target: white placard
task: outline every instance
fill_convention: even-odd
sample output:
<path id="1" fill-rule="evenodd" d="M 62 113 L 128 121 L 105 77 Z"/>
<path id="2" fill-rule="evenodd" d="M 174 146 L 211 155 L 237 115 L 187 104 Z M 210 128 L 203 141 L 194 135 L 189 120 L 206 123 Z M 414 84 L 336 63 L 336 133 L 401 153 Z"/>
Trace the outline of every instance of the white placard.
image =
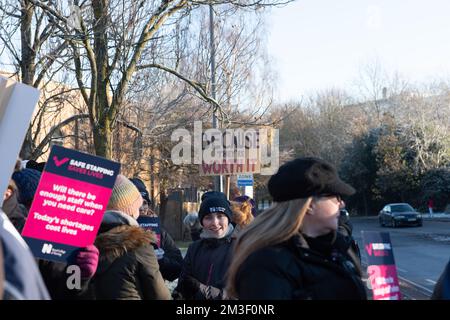
<path id="1" fill-rule="evenodd" d="M 40 91 L 33 87 L 4 78 L 0 76 L 0 207 L 3 202 L 3 194 L 7 187 L 27 131 L 29 126 L 32 115 L 39 98 Z"/>

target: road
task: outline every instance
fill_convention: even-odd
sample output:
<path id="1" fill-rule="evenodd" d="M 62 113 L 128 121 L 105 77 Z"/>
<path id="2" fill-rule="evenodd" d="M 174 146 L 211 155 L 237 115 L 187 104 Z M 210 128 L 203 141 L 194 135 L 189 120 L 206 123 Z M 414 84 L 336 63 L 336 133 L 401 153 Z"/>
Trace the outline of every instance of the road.
<path id="1" fill-rule="evenodd" d="M 389 232 L 391 239 L 397 270 L 400 280 L 401 292 L 405 299 L 428 299 L 431 295 L 435 284 L 446 264 L 450 258 L 450 221 L 442 220 L 424 220 L 423 227 L 407 227 L 393 228 L 387 227 L 383 228 L 379 226 L 378 220 L 374 217 L 365 218 L 361 217 L 352 217 L 351 221 L 354 227 L 353 235 L 360 245 L 363 263 L 365 263 L 366 258 L 362 243 L 361 231 L 372 231 Z"/>

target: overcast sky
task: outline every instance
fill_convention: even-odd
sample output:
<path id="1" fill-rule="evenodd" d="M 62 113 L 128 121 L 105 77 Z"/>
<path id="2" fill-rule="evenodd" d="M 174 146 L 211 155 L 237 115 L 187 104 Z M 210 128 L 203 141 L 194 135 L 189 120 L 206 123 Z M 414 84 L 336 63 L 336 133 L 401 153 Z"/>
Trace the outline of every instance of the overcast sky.
<path id="1" fill-rule="evenodd" d="M 274 9 L 269 17 L 268 26 L 268 50 L 277 71 L 279 83 L 276 93 L 277 101 L 295 100 L 310 93 L 332 87 L 348 89 L 353 85 L 363 67 L 378 61 L 387 72 L 398 72 L 413 82 L 425 82 L 434 79 L 450 78 L 450 1 L 446 0 L 298 0 L 282 8 Z"/>

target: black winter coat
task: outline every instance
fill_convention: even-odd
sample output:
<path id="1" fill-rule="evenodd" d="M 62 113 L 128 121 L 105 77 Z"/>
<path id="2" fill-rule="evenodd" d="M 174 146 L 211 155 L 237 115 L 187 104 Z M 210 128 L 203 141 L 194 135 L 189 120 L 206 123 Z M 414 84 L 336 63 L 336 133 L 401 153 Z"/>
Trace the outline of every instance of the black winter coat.
<path id="1" fill-rule="evenodd" d="M 164 251 L 164 257 L 158 260 L 160 271 L 164 279 L 169 281 L 173 281 L 178 278 L 181 272 L 182 267 L 183 259 L 181 252 L 176 245 L 174 241 L 164 228 L 160 227 L 161 233 L 161 247 Z"/>
<path id="2" fill-rule="evenodd" d="M 233 248 L 233 237 L 230 235 L 221 239 L 207 238 L 196 241 L 190 245 L 183 262 L 183 266 L 176 290 L 182 294 L 185 299 L 192 300 L 218 300 L 223 299 L 224 288 L 226 284 L 225 276 L 231 261 L 231 257 Z M 196 279 L 200 282 L 200 287 L 194 295 L 190 295 L 184 291 L 183 286 L 185 279 L 190 276 Z"/>
<path id="3" fill-rule="evenodd" d="M 434 300 L 450 300 L 450 261 L 449 261 L 446 266 L 444 270 L 440 276 L 435 286 L 431 299 Z"/>
<path id="4" fill-rule="evenodd" d="M 86 294 L 89 287 L 89 279 L 80 279 L 80 289 L 73 288 L 71 290 L 67 284 L 69 279 L 74 273 L 67 273 L 67 269 L 70 265 L 64 262 L 60 262 L 37 259 L 38 266 L 41 274 L 52 300 L 75 300 L 86 299 Z"/>
<path id="5" fill-rule="evenodd" d="M 351 258 L 346 253 L 350 245 L 339 233 L 329 254 L 324 254 L 315 250 L 310 249 L 304 237 L 299 234 L 283 243 L 258 250 L 250 255 L 244 262 L 239 270 L 236 280 L 236 290 L 239 299 L 274 299 L 293 300 L 297 299 L 326 300 L 352 299 L 356 300 L 367 299 L 366 292 L 356 267 Z"/>

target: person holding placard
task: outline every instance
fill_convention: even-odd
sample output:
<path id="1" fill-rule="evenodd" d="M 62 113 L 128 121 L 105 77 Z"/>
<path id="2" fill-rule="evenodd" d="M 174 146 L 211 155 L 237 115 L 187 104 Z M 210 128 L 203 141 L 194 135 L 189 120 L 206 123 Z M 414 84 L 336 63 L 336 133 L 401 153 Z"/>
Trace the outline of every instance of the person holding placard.
<path id="1" fill-rule="evenodd" d="M 171 298 L 170 293 L 164 282 L 152 244 L 155 240 L 153 233 L 140 228 L 136 220 L 139 215 L 139 209 L 143 202 L 142 196 L 132 182 L 124 176 L 119 174 L 117 178 L 94 245 L 99 249 L 100 253 L 99 265 L 90 285 L 91 298 L 99 300 L 166 300 Z"/>

